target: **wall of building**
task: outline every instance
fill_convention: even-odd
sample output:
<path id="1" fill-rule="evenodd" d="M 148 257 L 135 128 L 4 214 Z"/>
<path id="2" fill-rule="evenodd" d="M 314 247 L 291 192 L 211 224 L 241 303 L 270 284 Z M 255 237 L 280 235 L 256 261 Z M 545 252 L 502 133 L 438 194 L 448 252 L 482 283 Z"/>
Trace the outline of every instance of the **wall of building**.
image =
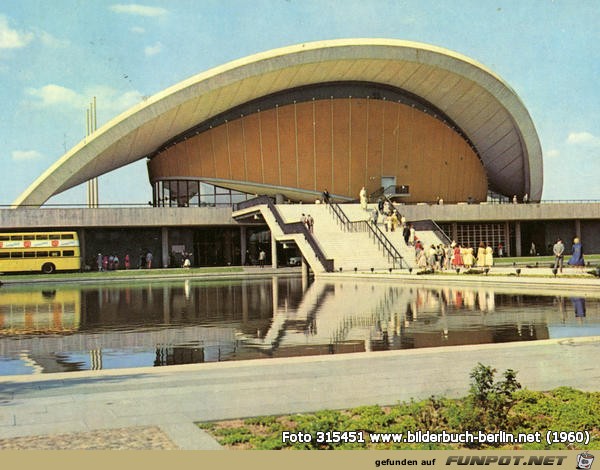
<path id="1" fill-rule="evenodd" d="M 103 227 L 188 226 L 200 225 L 207 226 L 236 224 L 231 215 L 231 207 L 202 207 L 174 208 L 166 207 L 162 208 L 144 207 L 114 208 L 59 208 L 29 209 L 10 209 L 0 210 L 0 226 L 4 230 L 23 228 L 29 229 L 42 228 L 87 227 Z"/>
<path id="2" fill-rule="evenodd" d="M 265 186 L 260 193 L 267 194 L 269 185 L 278 187 L 273 192 L 285 193 L 285 188 L 297 188 L 314 192 L 305 197 L 309 202 L 326 187 L 331 194 L 356 198 L 363 185 L 371 194 L 381 187 L 381 176 L 396 176 L 396 185 L 409 185 L 410 195 L 405 198 L 406 202 L 435 201 L 439 196 L 447 202 L 467 201 L 470 197 L 477 201 L 485 201 L 487 194 L 487 181 L 484 168 L 474 151 L 461 135 L 439 119 L 408 105 L 392 101 L 363 98 L 319 99 L 276 107 L 244 116 L 209 129 L 172 146 L 152 158 L 148 166 L 151 181 L 173 178 L 196 178 L 217 179 L 223 187 L 236 187 L 231 182 L 241 182 Z"/>

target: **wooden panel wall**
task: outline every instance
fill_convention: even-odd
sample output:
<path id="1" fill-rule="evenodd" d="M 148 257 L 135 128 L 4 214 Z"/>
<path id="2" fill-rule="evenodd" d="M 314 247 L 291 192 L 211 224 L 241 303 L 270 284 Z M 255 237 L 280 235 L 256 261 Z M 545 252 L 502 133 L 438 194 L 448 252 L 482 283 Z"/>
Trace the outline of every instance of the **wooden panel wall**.
<path id="1" fill-rule="evenodd" d="M 151 181 L 172 178 L 218 178 L 223 180 L 246 181 L 267 186 L 298 188 L 319 193 L 326 187 L 333 194 L 356 198 L 363 184 L 371 193 L 379 188 L 382 176 L 396 176 L 397 185 L 410 185 L 411 196 L 406 202 L 435 201 L 438 196 L 450 203 L 464 201 L 470 196 L 477 201 L 485 200 L 487 193 L 487 180 L 484 168 L 474 152 L 463 138 L 442 122 L 410 106 L 390 101 L 356 98 L 316 100 L 291 104 L 251 114 L 206 131 L 170 148 L 153 158 L 149 164 Z M 308 194 L 307 202 L 315 197 Z"/>
<path id="2" fill-rule="evenodd" d="M 297 147 L 296 142 L 296 128 L 295 105 L 291 105 L 278 108 L 279 138 L 281 177 L 280 185 L 291 187 L 298 187 L 296 170 L 297 166 L 296 151 Z"/>

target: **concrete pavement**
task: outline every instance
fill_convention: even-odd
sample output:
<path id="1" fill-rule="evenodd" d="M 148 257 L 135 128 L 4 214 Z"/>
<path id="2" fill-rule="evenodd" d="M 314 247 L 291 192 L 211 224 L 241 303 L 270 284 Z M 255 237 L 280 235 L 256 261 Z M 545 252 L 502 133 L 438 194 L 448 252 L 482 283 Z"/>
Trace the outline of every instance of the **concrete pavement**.
<path id="1" fill-rule="evenodd" d="M 586 391 L 598 390 L 600 382 L 600 363 L 594 359 L 600 355 L 600 337 L 583 338 L 367 353 L 199 364 L 168 367 L 76 372 L 37 376 L 0 377 L 0 440 L 22 436 L 54 435 L 103 429 L 107 430 L 138 426 L 158 426 L 180 449 L 220 449 L 216 442 L 192 423 L 199 421 L 210 421 L 264 415 L 308 412 L 323 409 L 338 409 L 372 404 L 391 405 L 401 401 L 437 396 L 460 397 L 468 392 L 470 371 L 480 362 L 502 371 L 511 368 L 518 371 L 518 380 L 529 389 L 544 390 L 566 385 Z"/>

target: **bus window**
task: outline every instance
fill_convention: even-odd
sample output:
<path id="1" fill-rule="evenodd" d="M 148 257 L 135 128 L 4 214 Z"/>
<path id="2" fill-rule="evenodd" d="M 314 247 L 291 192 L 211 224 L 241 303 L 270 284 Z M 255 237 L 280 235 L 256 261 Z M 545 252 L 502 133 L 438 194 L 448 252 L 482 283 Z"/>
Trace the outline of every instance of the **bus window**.
<path id="1" fill-rule="evenodd" d="M 62 234 L 61 233 L 60 238 L 66 240 L 70 240 L 74 239 L 74 234 Z"/>
<path id="2" fill-rule="evenodd" d="M 11 252 L 10 255 L 11 258 L 21 258 L 23 257 L 23 253 L 21 252 Z"/>
<path id="3" fill-rule="evenodd" d="M 35 236 L 33 235 L 24 235 L 23 238 L 25 240 L 34 240 L 35 238 Z"/>
<path id="4" fill-rule="evenodd" d="M 10 256 L 11 255 L 7 252 L 0 252 L 0 258 L 9 258 Z"/>
<path id="5" fill-rule="evenodd" d="M 36 252 L 36 257 L 48 257 L 48 252 L 46 251 L 40 251 Z"/>
<path id="6" fill-rule="evenodd" d="M 34 258 L 35 256 L 35 252 L 24 252 L 23 255 L 24 258 Z"/>
<path id="7" fill-rule="evenodd" d="M 6 241 L 10 240 L 10 237 L 5 235 L 1 235 L 3 236 L 0 236 L 0 241 Z"/>
<path id="8" fill-rule="evenodd" d="M 46 240 L 48 239 L 48 235 L 36 235 L 36 240 Z"/>
<path id="9" fill-rule="evenodd" d="M 23 236 L 21 235 L 13 235 L 9 237 L 11 238 L 9 239 L 14 240 L 23 240 Z"/>
<path id="10" fill-rule="evenodd" d="M 60 239 L 60 235 L 58 234 L 50 234 L 49 237 L 50 240 L 56 240 Z"/>
<path id="11" fill-rule="evenodd" d="M 60 255 L 60 251 L 50 251 L 49 253 L 50 257 L 59 257 Z"/>
<path id="12" fill-rule="evenodd" d="M 62 255 L 65 256 L 73 256 L 75 255 L 74 250 L 63 250 Z"/>

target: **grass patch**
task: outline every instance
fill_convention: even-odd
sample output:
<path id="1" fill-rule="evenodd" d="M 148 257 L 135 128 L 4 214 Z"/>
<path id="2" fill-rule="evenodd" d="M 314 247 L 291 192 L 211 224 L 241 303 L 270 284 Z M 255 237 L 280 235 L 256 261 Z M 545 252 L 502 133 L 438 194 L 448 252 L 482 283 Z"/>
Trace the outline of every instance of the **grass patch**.
<path id="1" fill-rule="evenodd" d="M 426 400 L 405 402 L 392 406 L 365 406 L 344 410 L 326 410 L 313 413 L 278 416 L 265 416 L 234 420 L 197 424 L 226 448 L 241 450 L 294 449 L 383 449 L 389 450 L 422 449 L 501 449 L 506 450 L 573 449 L 600 450 L 600 392 L 586 392 L 564 387 L 545 392 L 523 390 L 516 379 L 516 373 L 511 370 L 505 371 L 501 380 L 495 380 L 495 369 L 479 364 L 471 373 L 472 382 L 469 395 L 460 399 L 451 399 L 431 397 Z M 373 442 L 371 433 L 412 433 L 419 431 L 458 433 L 496 433 L 503 431 L 514 434 L 540 432 L 541 442 L 520 444 L 476 443 L 457 444 L 419 443 L 391 443 Z M 590 436 L 590 444 L 566 443 L 547 445 L 545 438 L 547 430 L 562 431 L 587 431 Z M 282 442 L 283 432 L 306 433 L 313 437 L 310 442 Z M 319 435 L 339 442 L 316 442 Z"/>
<path id="2" fill-rule="evenodd" d="M 531 265 L 535 266 L 536 261 L 542 268 L 545 265 L 553 265 L 555 260 L 554 256 L 524 256 L 520 257 L 510 257 L 494 258 L 494 264 L 497 266 L 513 265 L 514 262 L 518 265 Z M 588 261 L 591 265 L 600 264 L 600 254 L 585 254 L 584 259 L 587 265 Z M 565 253 L 564 262 L 565 266 L 567 266 L 567 262 L 571 255 L 570 253 Z"/>
<path id="3" fill-rule="evenodd" d="M 48 275 L 38 273 L 18 274 L 2 274 L 0 278 L 12 281 L 33 281 L 39 279 L 56 280 L 85 279 L 104 280 L 135 277 L 149 277 L 160 276 L 189 275 L 191 276 L 204 274 L 225 273 L 239 273 L 244 272 L 244 268 L 235 266 L 237 267 L 211 267 L 189 268 L 141 269 L 119 270 L 113 271 L 99 272 L 95 271 L 91 272 L 82 272 L 56 273 Z"/>

